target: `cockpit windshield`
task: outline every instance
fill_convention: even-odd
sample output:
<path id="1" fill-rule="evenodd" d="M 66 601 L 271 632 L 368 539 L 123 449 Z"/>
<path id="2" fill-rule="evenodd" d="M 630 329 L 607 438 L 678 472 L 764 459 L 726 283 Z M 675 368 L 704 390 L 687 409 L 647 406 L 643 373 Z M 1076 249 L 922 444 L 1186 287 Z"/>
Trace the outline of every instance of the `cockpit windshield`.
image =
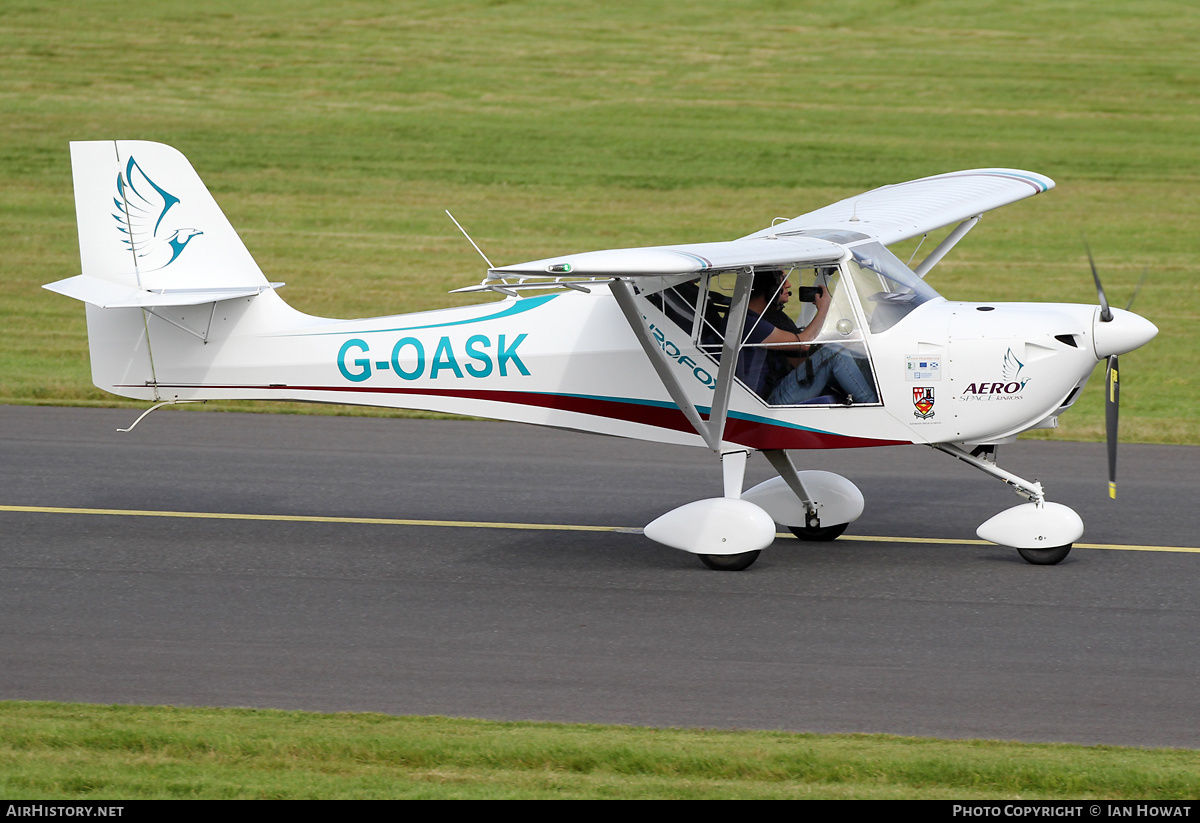
<path id="1" fill-rule="evenodd" d="M 869 330 L 874 334 L 888 330 L 918 306 L 939 296 L 935 290 L 918 277 L 901 261 L 881 244 L 874 242 L 851 247 L 852 258 L 848 264 Z"/>

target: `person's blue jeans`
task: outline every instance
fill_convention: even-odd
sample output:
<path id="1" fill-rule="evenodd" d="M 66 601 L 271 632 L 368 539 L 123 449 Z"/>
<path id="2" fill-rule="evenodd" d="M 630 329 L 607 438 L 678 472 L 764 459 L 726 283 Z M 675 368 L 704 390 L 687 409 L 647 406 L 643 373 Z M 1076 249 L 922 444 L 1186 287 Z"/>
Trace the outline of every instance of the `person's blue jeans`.
<path id="1" fill-rule="evenodd" d="M 808 366 L 804 363 L 783 378 L 771 393 L 768 402 L 772 405 L 797 405 L 829 393 L 830 386 L 836 386 L 852 398 L 854 403 L 878 403 L 878 397 L 869 374 L 869 367 L 864 359 L 860 365 L 858 357 L 843 345 L 835 343 L 823 344 L 809 357 L 813 378 L 808 380 Z"/>

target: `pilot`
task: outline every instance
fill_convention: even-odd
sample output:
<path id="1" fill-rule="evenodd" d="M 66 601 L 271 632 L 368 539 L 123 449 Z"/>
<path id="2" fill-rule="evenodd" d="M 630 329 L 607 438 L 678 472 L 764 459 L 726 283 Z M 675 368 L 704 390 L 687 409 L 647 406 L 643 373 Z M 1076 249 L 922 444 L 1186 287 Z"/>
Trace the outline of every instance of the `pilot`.
<path id="1" fill-rule="evenodd" d="M 799 329 L 783 311 L 791 296 L 791 285 L 779 268 L 756 271 L 748 306 L 745 343 L 778 344 L 774 346 L 745 346 L 739 355 L 737 375 L 771 405 L 797 405 L 838 391 L 852 403 L 876 403 L 878 397 L 866 367 L 850 350 L 838 343 L 809 345 L 819 334 L 830 306 L 831 296 L 827 289 L 819 287 L 815 298 L 816 314 L 804 329 Z M 798 344 L 794 347 L 777 345 L 789 343 Z"/>

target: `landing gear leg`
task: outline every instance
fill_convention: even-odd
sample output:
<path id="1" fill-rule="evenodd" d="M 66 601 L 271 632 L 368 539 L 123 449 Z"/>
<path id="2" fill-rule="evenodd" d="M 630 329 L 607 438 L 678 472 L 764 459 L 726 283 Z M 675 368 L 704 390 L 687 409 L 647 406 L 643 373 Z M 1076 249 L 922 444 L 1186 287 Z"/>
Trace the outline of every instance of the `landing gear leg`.
<path id="1" fill-rule="evenodd" d="M 783 450 L 764 450 L 764 454 L 778 475 L 744 492 L 742 498 L 759 506 L 779 524 L 789 529 L 800 540 L 808 542 L 822 542 L 835 540 L 863 513 L 864 499 L 860 490 L 846 478 L 833 473 L 819 470 L 797 471 L 789 456 Z"/>

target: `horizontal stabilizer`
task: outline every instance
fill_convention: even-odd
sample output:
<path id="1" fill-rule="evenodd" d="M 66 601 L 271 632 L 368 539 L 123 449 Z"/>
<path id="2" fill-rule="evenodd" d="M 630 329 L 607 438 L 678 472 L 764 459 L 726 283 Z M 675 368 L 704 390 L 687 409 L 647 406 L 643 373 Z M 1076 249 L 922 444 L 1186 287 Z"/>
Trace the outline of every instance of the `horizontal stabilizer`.
<path id="1" fill-rule="evenodd" d="M 110 280 L 82 274 L 43 286 L 49 290 L 101 308 L 142 308 L 197 305 L 255 296 L 261 292 L 283 286 L 282 281 L 260 285 L 222 288 L 170 289 L 150 291 L 120 284 Z"/>

